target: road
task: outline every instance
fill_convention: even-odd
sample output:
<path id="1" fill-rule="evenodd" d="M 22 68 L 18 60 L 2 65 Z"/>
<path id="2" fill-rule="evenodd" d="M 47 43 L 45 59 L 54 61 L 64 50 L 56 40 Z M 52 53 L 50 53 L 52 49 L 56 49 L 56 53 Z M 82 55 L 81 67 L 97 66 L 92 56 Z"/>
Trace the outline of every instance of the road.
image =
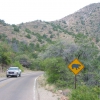
<path id="1" fill-rule="evenodd" d="M 36 93 L 35 95 L 36 89 L 36 77 L 37 77 L 43 73 L 44 72 L 35 72 L 31 73 L 22 75 L 22 77 L 17 77 L 19 78 L 14 77 L 6 79 L 5 79 L 2 81 L 0 81 L 0 100 L 37 100 L 36 97 Z"/>

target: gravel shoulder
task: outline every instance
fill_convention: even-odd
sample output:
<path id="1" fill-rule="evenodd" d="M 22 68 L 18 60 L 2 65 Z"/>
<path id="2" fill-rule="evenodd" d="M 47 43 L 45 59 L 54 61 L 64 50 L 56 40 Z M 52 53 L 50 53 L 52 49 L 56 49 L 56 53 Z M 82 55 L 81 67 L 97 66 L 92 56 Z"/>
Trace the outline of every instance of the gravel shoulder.
<path id="1" fill-rule="evenodd" d="M 51 92 L 52 91 L 47 90 L 43 87 L 39 86 L 39 83 L 38 86 L 38 94 L 39 98 L 38 96 L 39 100 L 60 100 L 61 97 L 55 93 Z"/>
<path id="2" fill-rule="evenodd" d="M 56 90 L 55 86 L 47 84 L 48 83 L 44 83 L 46 82 L 44 76 L 42 75 L 38 77 L 37 82 L 37 88 L 38 96 L 38 100 L 69 100 L 68 97 L 67 97 L 63 95 L 63 91 L 61 90 Z M 69 92 L 69 91 L 68 90 L 68 92 Z"/>

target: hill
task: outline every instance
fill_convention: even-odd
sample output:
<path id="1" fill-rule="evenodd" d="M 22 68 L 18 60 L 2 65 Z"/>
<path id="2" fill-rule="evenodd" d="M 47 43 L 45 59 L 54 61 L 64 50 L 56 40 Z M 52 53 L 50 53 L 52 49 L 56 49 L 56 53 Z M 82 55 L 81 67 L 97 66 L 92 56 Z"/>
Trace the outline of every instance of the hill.
<path id="1" fill-rule="evenodd" d="M 8 43 L 15 41 L 23 42 L 24 44 L 28 44 L 32 43 L 37 44 L 37 43 L 41 45 L 46 45 L 44 44 L 50 43 L 59 39 L 64 39 L 69 38 L 69 40 L 73 40 L 73 35 L 78 33 L 82 33 L 92 37 L 96 42 L 99 42 L 100 38 L 99 36 L 100 36 L 100 3 L 93 3 L 95 4 L 91 4 L 81 9 L 74 13 L 63 18 L 59 20 L 48 22 L 43 21 L 39 20 L 34 21 L 25 23 L 23 23 L 16 25 L 11 25 L 7 24 L 2 20 L 0 20 L 0 40 L 2 41 L 6 40 L 11 42 Z"/>
<path id="2" fill-rule="evenodd" d="M 87 6 L 86 6 L 83 8 L 79 10 L 73 14 L 72 14 L 61 19 L 53 23 L 59 24 L 63 28 L 71 32 L 76 33 L 81 33 L 95 36 L 96 35 L 98 36 L 100 32 L 100 16 L 99 18 L 100 14 L 100 3 L 93 3 L 95 4 L 91 4 Z"/>
<path id="3" fill-rule="evenodd" d="M 7 24 L 5 25 L 1 23 L 0 26 L 0 33 L 1 41 L 4 37 L 5 38 L 11 41 L 15 40 L 15 39 L 19 41 L 24 42 L 30 44 L 28 43 L 34 42 L 36 45 L 36 43 L 43 44 L 53 41 L 57 40 L 58 38 L 62 38 L 62 39 L 67 37 L 71 37 L 69 35 L 64 33 L 62 30 L 61 28 L 60 30 L 60 26 L 57 25 L 57 26 L 52 23 L 47 22 L 43 22 L 39 20 L 36 20 L 36 21 L 25 23 L 24 23 L 17 25 L 9 25 Z"/>

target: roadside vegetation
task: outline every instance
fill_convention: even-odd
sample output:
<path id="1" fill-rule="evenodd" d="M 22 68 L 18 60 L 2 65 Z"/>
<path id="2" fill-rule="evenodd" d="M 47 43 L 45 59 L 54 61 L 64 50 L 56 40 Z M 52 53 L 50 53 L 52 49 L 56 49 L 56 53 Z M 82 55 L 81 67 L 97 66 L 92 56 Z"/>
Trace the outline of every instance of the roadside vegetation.
<path id="1" fill-rule="evenodd" d="M 40 53 L 39 56 L 39 60 L 41 57 L 40 63 L 37 65 L 42 67 L 40 68 L 45 71 L 47 76 L 47 79 L 48 83 L 56 85 L 58 89 L 61 89 L 70 88 L 71 92 L 70 97 L 69 95 L 70 100 L 99 100 L 100 98 L 100 60 L 99 62 L 100 58 L 99 51 L 94 42 L 92 42 L 92 38 L 90 38 L 82 34 L 79 34 L 75 35 L 75 42 L 63 41 L 59 41 L 56 43 L 48 46 L 50 47 L 46 48 L 45 52 Z M 74 89 L 74 75 L 68 68 L 69 63 L 76 58 L 78 59 L 84 64 L 85 68 L 77 75 L 77 89 Z"/>

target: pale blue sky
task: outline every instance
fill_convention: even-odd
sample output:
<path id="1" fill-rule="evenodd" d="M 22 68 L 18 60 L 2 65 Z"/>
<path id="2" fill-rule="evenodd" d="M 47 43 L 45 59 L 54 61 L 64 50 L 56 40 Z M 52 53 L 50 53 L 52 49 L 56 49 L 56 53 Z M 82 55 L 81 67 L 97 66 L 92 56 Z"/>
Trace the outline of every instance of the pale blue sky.
<path id="1" fill-rule="evenodd" d="M 68 15 L 73 13 L 82 8 L 85 6 L 86 6 L 92 3 L 99 3 L 100 1 L 98 0 L 83 0 L 85 1 L 81 0 L 0 0 L 0 19 L 6 20 L 5 21 L 6 23 L 13 24 L 19 24 L 23 22 L 27 22 L 37 20 L 48 21 L 52 21 L 60 19 Z"/>

